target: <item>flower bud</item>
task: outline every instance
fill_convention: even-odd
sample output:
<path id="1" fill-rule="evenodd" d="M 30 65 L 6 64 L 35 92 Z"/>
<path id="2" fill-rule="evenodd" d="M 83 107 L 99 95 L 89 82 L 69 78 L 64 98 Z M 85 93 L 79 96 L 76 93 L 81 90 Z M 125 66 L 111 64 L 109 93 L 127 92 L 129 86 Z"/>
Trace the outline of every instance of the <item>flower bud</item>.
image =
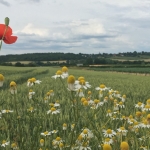
<path id="1" fill-rule="evenodd" d="M 7 16 L 5 19 L 5 25 L 8 26 L 9 24 L 9 18 Z"/>

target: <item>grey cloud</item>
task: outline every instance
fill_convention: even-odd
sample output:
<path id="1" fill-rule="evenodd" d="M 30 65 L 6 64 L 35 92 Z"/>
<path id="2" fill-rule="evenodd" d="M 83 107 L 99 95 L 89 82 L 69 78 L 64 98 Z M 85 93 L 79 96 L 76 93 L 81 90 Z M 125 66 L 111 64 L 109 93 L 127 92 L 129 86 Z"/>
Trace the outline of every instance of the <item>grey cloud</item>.
<path id="1" fill-rule="evenodd" d="M 10 6 L 10 2 L 9 4 L 8 2 L 4 0 L 0 0 L 0 4 L 2 4 L 6 6 Z"/>

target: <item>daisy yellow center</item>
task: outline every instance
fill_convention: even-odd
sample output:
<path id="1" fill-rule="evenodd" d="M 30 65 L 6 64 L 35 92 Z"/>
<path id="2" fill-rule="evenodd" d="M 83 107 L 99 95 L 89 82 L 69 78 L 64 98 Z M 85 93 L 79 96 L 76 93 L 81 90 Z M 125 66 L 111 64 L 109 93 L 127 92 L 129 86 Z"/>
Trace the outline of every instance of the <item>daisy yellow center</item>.
<path id="1" fill-rule="evenodd" d="M 116 118 L 116 115 L 114 115 L 113 118 Z"/>
<path id="2" fill-rule="evenodd" d="M 103 99 L 108 100 L 108 97 L 107 96 Z"/>
<path id="3" fill-rule="evenodd" d="M 0 81 L 4 81 L 4 77 L 1 73 L 0 76 Z"/>
<path id="4" fill-rule="evenodd" d="M 10 87 L 15 87 L 16 85 L 17 84 L 13 81 L 10 82 Z"/>
<path id="5" fill-rule="evenodd" d="M 81 80 L 80 79 L 79 84 L 84 85 L 85 85 L 85 80 Z"/>
<path id="6" fill-rule="evenodd" d="M 122 119 L 125 119 L 127 117 L 123 116 L 122 115 Z"/>
<path id="7" fill-rule="evenodd" d="M 31 79 L 33 83 L 34 82 L 36 81 L 36 78 L 33 78 Z"/>
<path id="8" fill-rule="evenodd" d="M 110 108 L 108 111 L 107 109 L 107 113 L 111 113 L 111 112 Z"/>
<path id="9" fill-rule="evenodd" d="M 138 122 L 134 122 L 134 125 L 138 125 L 139 123 Z"/>
<path id="10" fill-rule="evenodd" d="M 30 88 L 29 92 L 33 92 L 32 88 L 31 90 Z"/>
<path id="11" fill-rule="evenodd" d="M 64 122 L 63 127 L 67 127 L 67 124 L 65 123 Z"/>
<path id="12" fill-rule="evenodd" d="M 110 138 L 106 138 L 105 141 L 105 142 L 109 142 L 110 140 Z"/>
<path id="13" fill-rule="evenodd" d="M 9 113 L 10 111 L 11 110 L 6 110 L 6 113 Z"/>
<path id="14" fill-rule="evenodd" d="M 54 111 L 56 111 L 56 108 L 52 107 L 50 110 L 53 112 Z"/>
<path id="15" fill-rule="evenodd" d="M 51 95 L 50 94 L 50 92 L 47 92 L 47 96 Z"/>
<path id="16" fill-rule="evenodd" d="M 119 94 L 119 91 L 116 91 L 116 94 Z"/>
<path id="17" fill-rule="evenodd" d="M 68 70 L 69 69 L 65 66 L 63 67 L 62 68 L 62 72 L 67 72 Z"/>
<path id="18" fill-rule="evenodd" d="M 102 89 L 106 87 L 104 84 L 100 84 L 100 88 L 102 88 Z"/>
<path id="19" fill-rule="evenodd" d="M 132 122 L 135 122 L 134 119 L 129 120 Z"/>
<path id="20" fill-rule="evenodd" d="M 91 95 L 93 93 L 90 91 L 88 91 L 88 95 Z"/>
<path id="21" fill-rule="evenodd" d="M 84 142 L 82 145 L 83 147 L 87 147 L 88 146 L 88 142 Z"/>
<path id="22" fill-rule="evenodd" d="M 126 95 L 121 96 L 124 98 L 126 98 Z"/>
<path id="23" fill-rule="evenodd" d="M 47 135 L 48 133 L 48 131 L 44 132 L 44 135 Z"/>
<path id="24" fill-rule="evenodd" d="M 150 114 L 148 114 L 147 117 L 147 119 L 150 119 Z"/>
<path id="25" fill-rule="evenodd" d="M 54 107 L 54 104 L 52 103 L 48 104 L 52 107 Z"/>
<path id="26" fill-rule="evenodd" d="M 42 143 L 44 143 L 44 139 L 40 139 L 40 143 L 44 144 Z"/>
<path id="27" fill-rule="evenodd" d="M 28 82 L 32 82 L 32 79 L 28 79 Z"/>
<path id="28" fill-rule="evenodd" d="M 104 144 L 103 146 L 103 150 L 112 150 L 111 146 L 108 144 Z"/>
<path id="29" fill-rule="evenodd" d="M 70 75 L 67 80 L 68 83 L 70 84 L 74 84 L 75 82 L 75 77 L 72 75 Z"/>
<path id="30" fill-rule="evenodd" d="M 145 105 L 145 108 L 150 108 L 150 105 Z"/>
<path id="31" fill-rule="evenodd" d="M 148 98 L 147 103 L 150 104 L 150 99 L 149 100 Z"/>
<path id="32" fill-rule="evenodd" d="M 65 144 L 61 143 L 59 145 L 60 148 L 64 147 L 64 145 Z"/>
<path id="33" fill-rule="evenodd" d="M 79 135 L 78 138 L 79 141 L 82 141 L 83 138 L 82 135 Z"/>
<path id="34" fill-rule="evenodd" d="M 33 107 L 29 107 L 31 108 L 28 110 L 33 111 Z"/>
<path id="35" fill-rule="evenodd" d="M 16 143 L 12 143 L 11 146 L 12 148 L 16 148 L 17 146 L 17 144 Z"/>
<path id="36" fill-rule="evenodd" d="M 53 130 L 53 133 L 57 133 L 57 130 Z"/>
<path id="37" fill-rule="evenodd" d="M 132 119 L 134 117 L 131 115 L 130 114 L 129 119 Z"/>
<path id="38" fill-rule="evenodd" d="M 145 120 L 142 122 L 146 125 L 149 123 L 147 122 L 149 121 Z"/>
<path id="39" fill-rule="evenodd" d="M 86 99 L 83 103 L 84 106 L 88 106 L 88 101 Z"/>
<path id="40" fill-rule="evenodd" d="M 86 130 L 85 128 L 83 131 L 84 134 L 87 134 L 88 132 L 87 128 Z"/>
<path id="41" fill-rule="evenodd" d="M 138 102 L 138 106 L 141 106 L 143 104 L 140 102 Z"/>
<path id="42" fill-rule="evenodd" d="M 83 80 L 85 80 L 84 77 L 82 77 L 82 76 L 78 78 L 78 81 Z"/>
<path id="43" fill-rule="evenodd" d="M 55 91 L 51 90 L 48 92 L 52 93 Z"/>
<path id="44" fill-rule="evenodd" d="M 82 102 L 86 101 L 86 98 L 81 98 L 81 102 Z"/>
<path id="45" fill-rule="evenodd" d="M 56 141 L 60 141 L 61 139 L 62 138 L 58 137 L 57 136 Z"/>
<path id="46" fill-rule="evenodd" d="M 112 130 L 110 129 L 109 128 L 106 132 L 108 133 L 106 134 L 112 134 Z"/>
<path id="47" fill-rule="evenodd" d="M 137 113 L 136 111 L 136 116 L 139 117 L 143 114 L 139 111 Z"/>
<path id="48" fill-rule="evenodd" d="M 116 99 L 115 98 L 114 103 L 117 103 L 118 100 Z"/>
<path id="49" fill-rule="evenodd" d="M 129 146 L 127 142 L 121 142 L 120 148 L 122 149 L 120 150 L 129 150 Z"/>
<path id="50" fill-rule="evenodd" d="M 56 75 L 62 75 L 62 71 L 60 70 L 59 69 L 56 73 Z"/>
<path id="51" fill-rule="evenodd" d="M 119 102 L 119 105 L 123 105 L 123 102 Z"/>
<path id="52" fill-rule="evenodd" d="M 95 104 L 98 104 L 100 101 L 96 99 L 94 101 Z"/>
<path id="53" fill-rule="evenodd" d="M 7 142 L 4 140 L 3 139 L 2 144 L 5 144 Z"/>
<path id="54" fill-rule="evenodd" d="M 120 127 L 121 130 L 125 130 L 125 128 L 124 127 Z"/>

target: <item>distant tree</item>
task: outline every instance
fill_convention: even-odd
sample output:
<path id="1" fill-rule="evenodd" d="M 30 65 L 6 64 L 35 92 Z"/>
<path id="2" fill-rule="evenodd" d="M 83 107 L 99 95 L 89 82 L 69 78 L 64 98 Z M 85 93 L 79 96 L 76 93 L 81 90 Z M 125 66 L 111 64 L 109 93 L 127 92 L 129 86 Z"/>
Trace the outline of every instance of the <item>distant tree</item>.
<path id="1" fill-rule="evenodd" d="M 87 58 L 86 61 L 87 66 L 88 65 L 92 65 L 93 63 L 93 59 L 91 58 Z"/>
<path id="2" fill-rule="evenodd" d="M 16 65 L 14 66 L 19 67 L 23 67 L 25 65 L 20 63 L 21 62 L 18 62 L 14 64 Z"/>

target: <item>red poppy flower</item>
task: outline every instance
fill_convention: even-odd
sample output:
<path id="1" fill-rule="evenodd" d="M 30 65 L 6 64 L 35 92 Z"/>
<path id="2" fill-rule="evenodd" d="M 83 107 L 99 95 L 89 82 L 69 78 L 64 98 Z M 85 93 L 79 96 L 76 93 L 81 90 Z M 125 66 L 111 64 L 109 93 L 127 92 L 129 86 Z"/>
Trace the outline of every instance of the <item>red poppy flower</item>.
<path id="1" fill-rule="evenodd" d="M 17 38 L 17 36 L 12 36 L 12 30 L 8 25 L 7 30 L 5 34 L 5 36 L 4 33 L 6 28 L 6 25 L 4 24 L 0 24 L 0 40 L 2 40 L 3 34 L 4 36 L 3 40 L 6 44 L 11 44 L 16 42 Z"/>

